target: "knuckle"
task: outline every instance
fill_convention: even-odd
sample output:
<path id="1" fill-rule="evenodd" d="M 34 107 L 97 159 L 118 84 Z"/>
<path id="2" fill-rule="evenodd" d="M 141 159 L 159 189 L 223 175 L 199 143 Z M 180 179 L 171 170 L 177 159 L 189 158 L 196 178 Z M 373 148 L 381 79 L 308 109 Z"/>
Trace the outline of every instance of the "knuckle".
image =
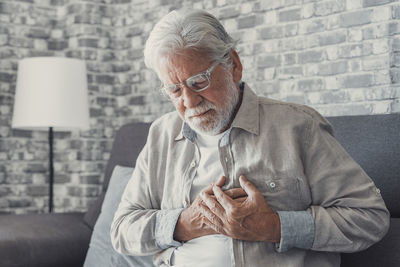
<path id="1" fill-rule="evenodd" d="M 237 207 L 232 207 L 231 209 L 230 207 L 229 213 L 232 217 L 236 217 L 240 212 L 240 209 Z"/>

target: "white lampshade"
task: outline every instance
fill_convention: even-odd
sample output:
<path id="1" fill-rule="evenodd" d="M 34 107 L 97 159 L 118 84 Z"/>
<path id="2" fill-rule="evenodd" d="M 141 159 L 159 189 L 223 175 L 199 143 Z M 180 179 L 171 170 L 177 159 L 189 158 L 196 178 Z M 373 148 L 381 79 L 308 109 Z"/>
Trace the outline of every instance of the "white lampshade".
<path id="1" fill-rule="evenodd" d="M 19 62 L 12 126 L 14 128 L 27 129 L 31 130 L 35 129 L 46 130 L 50 127 L 54 127 L 54 130 L 69 130 L 74 128 L 83 129 L 89 129 L 89 115 L 86 72 L 85 62 L 77 59 L 54 57 L 36 57 L 23 59 Z"/>

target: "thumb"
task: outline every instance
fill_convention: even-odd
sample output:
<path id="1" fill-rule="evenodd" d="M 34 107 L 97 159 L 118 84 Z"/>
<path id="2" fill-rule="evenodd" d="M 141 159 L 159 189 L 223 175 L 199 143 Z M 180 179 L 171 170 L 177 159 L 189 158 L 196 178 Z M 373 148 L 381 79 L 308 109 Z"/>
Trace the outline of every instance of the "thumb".
<path id="1" fill-rule="evenodd" d="M 221 176 L 221 177 L 215 184 L 216 186 L 221 187 L 225 184 L 226 178 L 225 176 Z"/>
<path id="2" fill-rule="evenodd" d="M 241 186 L 247 194 L 249 196 L 253 196 L 253 197 L 259 192 L 257 188 L 249 181 L 246 179 L 244 175 L 242 175 L 239 177 L 239 181 Z"/>

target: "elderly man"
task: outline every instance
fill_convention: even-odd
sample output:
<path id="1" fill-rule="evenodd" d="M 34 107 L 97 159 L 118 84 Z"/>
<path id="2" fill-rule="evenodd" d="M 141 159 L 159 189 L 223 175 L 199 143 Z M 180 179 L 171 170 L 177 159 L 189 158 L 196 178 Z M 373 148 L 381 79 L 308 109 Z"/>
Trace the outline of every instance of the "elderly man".
<path id="1" fill-rule="evenodd" d="M 172 102 L 177 111 L 166 114 L 152 124 L 145 147 L 138 158 L 134 173 L 124 192 L 113 222 L 111 232 L 113 246 L 118 252 L 133 255 L 153 255 L 155 266 L 249 267 L 266 266 L 340 266 L 340 252 L 352 252 L 364 249 L 381 239 L 388 229 L 389 214 L 374 183 L 333 138 L 331 126 L 322 116 L 309 107 L 277 101 L 257 96 L 242 80 L 242 65 L 233 40 L 216 18 L 204 11 L 181 10 L 169 13 L 152 29 L 144 52 L 146 65 L 156 71 L 162 83 L 162 91 Z"/>

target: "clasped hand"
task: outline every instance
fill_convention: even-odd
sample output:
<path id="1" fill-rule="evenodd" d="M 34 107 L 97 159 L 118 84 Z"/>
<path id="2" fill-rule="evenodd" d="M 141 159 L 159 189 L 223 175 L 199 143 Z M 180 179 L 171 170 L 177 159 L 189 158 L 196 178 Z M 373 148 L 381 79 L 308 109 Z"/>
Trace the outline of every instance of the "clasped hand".
<path id="1" fill-rule="evenodd" d="M 177 240 L 185 241 L 197 237 L 212 234 L 222 234 L 237 239 L 251 241 L 280 242 L 280 223 L 278 214 L 270 208 L 260 191 L 242 175 L 239 180 L 242 188 L 236 188 L 224 191 L 221 188 L 225 181 L 225 177 L 223 177 L 215 184 L 209 186 L 202 191 L 192 204 L 192 205 L 183 211 L 178 221 L 174 237 Z M 186 229 L 186 235 L 179 235 L 185 233 Z"/>

